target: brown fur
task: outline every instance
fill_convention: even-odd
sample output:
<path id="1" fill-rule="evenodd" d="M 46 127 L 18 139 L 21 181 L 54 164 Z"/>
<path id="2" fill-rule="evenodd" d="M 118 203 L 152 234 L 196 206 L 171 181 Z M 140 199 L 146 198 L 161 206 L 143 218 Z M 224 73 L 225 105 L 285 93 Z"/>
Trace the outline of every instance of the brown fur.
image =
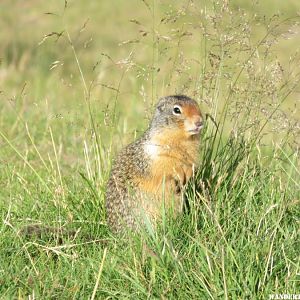
<path id="1" fill-rule="evenodd" d="M 116 161 L 109 181 L 106 195 L 107 201 L 108 222 L 112 229 L 118 231 L 125 227 L 136 228 L 141 224 L 141 216 L 147 216 L 153 224 L 159 219 L 163 207 L 167 209 L 171 209 L 178 214 L 182 209 L 183 194 L 185 185 L 193 175 L 197 165 L 199 142 L 199 133 L 192 134 L 189 130 L 194 128 L 196 123 L 202 120 L 200 109 L 195 101 L 184 96 L 172 96 L 161 99 L 157 106 L 157 110 L 150 127 L 141 138 L 121 151 Z M 182 111 L 177 117 L 172 111 L 174 105 L 179 105 Z M 148 145 L 153 152 L 148 153 L 145 149 Z"/>

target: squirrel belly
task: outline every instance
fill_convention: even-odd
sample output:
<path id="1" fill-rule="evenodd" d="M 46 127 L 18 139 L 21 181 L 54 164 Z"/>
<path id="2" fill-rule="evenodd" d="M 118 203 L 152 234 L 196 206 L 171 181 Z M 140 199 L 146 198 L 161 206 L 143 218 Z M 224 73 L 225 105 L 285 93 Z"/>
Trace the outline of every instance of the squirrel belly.
<path id="1" fill-rule="evenodd" d="M 140 199 L 141 209 L 151 215 L 151 219 L 159 219 L 163 208 L 168 210 L 170 209 L 176 214 L 181 212 L 183 207 L 183 200 L 184 188 L 186 184 L 193 175 L 197 166 L 198 151 L 199 145 L 198 139 L 191 138 L 186 140 L 181 137 L 178 133 L 176 137 L 164 131 L 163 131 L 144 145 L 144 152 L 150 156 L 150 161 L 149 174 L 146 178 L 138 179 L 136 183 L 138 187 L 145 194 L 149 197 Z M 151 195 L 150 200 L 149 195 Z"/>

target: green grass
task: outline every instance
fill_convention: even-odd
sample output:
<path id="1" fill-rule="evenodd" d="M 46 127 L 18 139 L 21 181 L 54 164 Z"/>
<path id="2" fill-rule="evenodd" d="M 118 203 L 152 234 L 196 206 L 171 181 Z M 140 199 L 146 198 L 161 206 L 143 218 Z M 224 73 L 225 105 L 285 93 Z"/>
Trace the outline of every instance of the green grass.
<path id="1" fill-rule="evenodd" d="M 208 1 L 200 2 L 116 1 L 117 6 L 105 1 L 82 2 L 68 1 L 64 10 L 64 3 L 31 1 L 21 2 L 2 1 L 0 5 L 1 44 L 0 87 L 0 229 L 0 298 L 81 299 L 133 299 L 268 299 L 270 294 L 300 294 L 299 220 L 300 215 L 299 104 L 299 18 L 296 14 L 300 4 L 292 1 L 265 1 L 259 5 L 234 0 L 229 6 Z M 156 232 L 149 230 L 137 235 L 119 236 L 111 234 L 105 222 L 104 193 L 112 161 L 119 149 L 130 142 L 145 129 L 158 97 L 175 93 L 184 93 L 198 100 L 207 117 L 206 127 L 202 137 L 199 172 L 187 190 L 188 206 L 185 213 L 176 219 L 165 217 Z M 35 223 L 78 231 L 74 238 L 61 233 L 28 238 L 21 231 L 26 225 Z"/>

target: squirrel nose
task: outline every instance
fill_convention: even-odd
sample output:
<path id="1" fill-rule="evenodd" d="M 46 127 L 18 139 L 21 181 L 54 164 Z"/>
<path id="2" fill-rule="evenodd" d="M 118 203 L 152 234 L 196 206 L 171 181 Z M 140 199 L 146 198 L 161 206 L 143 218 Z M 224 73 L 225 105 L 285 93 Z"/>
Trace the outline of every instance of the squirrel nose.
<path id="1" fill-rule="evenodd" d="M 198 127 L 199 128 L 203 126 L 203 121 L 198 121 L 195 123 L 196 127 Z"/>

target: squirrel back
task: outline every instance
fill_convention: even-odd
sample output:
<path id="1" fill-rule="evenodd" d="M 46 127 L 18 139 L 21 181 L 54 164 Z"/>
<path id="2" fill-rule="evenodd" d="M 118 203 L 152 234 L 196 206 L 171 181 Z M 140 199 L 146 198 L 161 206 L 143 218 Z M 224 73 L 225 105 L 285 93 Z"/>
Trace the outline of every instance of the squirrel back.
<path id="1" fill-rule="evenodd" d="M 120 231 L 126 228 L 137 229 L 146 217 L 153 224 L 159 218 L 162 208 L 172 208 L 176 214 L 182 210 L 182 205 L 184 188 L 189 179 L 193 176 L 197 165 L 199 142 L 199 136 L 203 123 L 201 112 L 196 101 L 188 97 L 180 95 L 161 98 L 156 106 L 153 118 L 149 127 L 141 137 L 121 150 L 114 162 L 107 186 L 106 197 L 107 218 L 109 226 L 115 231 Z"/>

